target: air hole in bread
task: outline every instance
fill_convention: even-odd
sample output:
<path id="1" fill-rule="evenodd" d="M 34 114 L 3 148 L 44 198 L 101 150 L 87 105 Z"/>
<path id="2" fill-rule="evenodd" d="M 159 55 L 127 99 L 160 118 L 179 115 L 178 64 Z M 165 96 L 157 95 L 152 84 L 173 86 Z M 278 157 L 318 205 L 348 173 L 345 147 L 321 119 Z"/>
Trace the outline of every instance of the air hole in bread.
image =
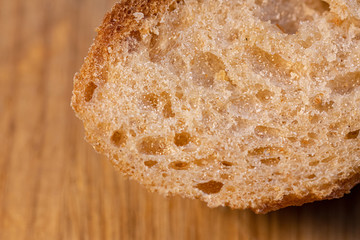
<path id="1" fill-rule="evenodd" d="M 309 138 L 317 139 L 318 138 L 318 134 L 317 134 L 313 132 L 309 132 L 308 135 Z"/>
<path id="2" fill-rule="evenodd" d="M 187 145 L 189 143 L 191 139 L 190 139 L 191 137 L 189 133 L 187 132 L 183 132 L 179 133 L 176 133 L 174 138 L 174 142 L 177 147 L 178 145 L 178 147 Z"/>
<path id="3" fill-rule="evenodd" d="M 237 118 L 234 118 L 235 123 L 231 128 L 232 130 L 237 131 L 243 130 L 247 128 L 248 126 L 249 128 L 249 121 L 240 117 L 235 117 Z"/>
<path id="4" fill-rule="evenodd" d="M 315 106 L 316 109 L 322 112 L 324 111 L 326 112 L 332 109 L 333 109 L 333 107 L 334 101 L 329 100 L 331 101 L 327 102 L 325 102 Z"/>
<path id="5" fill-rule="evenodd" d="M 233 186 L 231 185 L 227 185 L 229 186 L 226 186 L 226 190 L 230 192 L 235 192 L 236 190 L 237 189 Z"/>
<path id="6" fill-rule="evenodd" d="M 148 137 L 143 137 L 140 141 L 137 147 L 139 152 L 143 154 L 150 155 L 160 155 L 164 154 L 167 147 L 166 140 L 164 137 L 160 137 L 146 136 Z"/>
<path id="7" fill-rule="evenodd" d="M 348 133 L 345 135 L 345 139 L 356 139 L 358 137 L 360 129 L 357 130 L 353 131 L 352 131 Z"/>
<path id="8" fill-rule="evenodd" d="M 159 162 L 152 160 L 148 160 L 144 162 L 144 165 L 150 168 L 157 164 Z"/>
<path id="9" fill-rule="evenodd" d="M 230 90 L 235 86 L 237 85 L 235 84 L 234 83 L 229 77 L 226 71 L 225 70 L 221 70 L 215 74 L 215 79 L 221 81 L 225 81 L 229 83 L 229 87 L 228 85 L 227 89 Z"/>
<path id="10" fill-rule="evenodd" d="M 162 101 L 167 102 L 165 101 L 170 101 L 171 100 L 171 96 L 170 95 L 167 91 L 163 91 L 162 93 L 161 91 L 160 97 Z"/>
<path id="11" fill-rule="evenodd" d="M 259 125 L 261 126 L 256 126 L 254 130 L 255 135 L 260 137 L 263 138 L 265 137 L 266 138 L 276 137 L 279 136 L 280 131 L 278 129 L 270 127 L 263 126 Z"/>
<path id="12" fill-rule="evenodd" d="M 170 12 L 174 11 L 177 7 L 177 3 L 176 2 L 172 2 L 169 6 L 168 11 Z"/>
<path id="13" fill-rule="evenodd" d="M 210 87 L 214 84 L 215 74 L 225 69 L 225 66 L 223 62 L 217 56 L 212 53 L 208 52 L 200 52 L 195 55 L 191 62 L 191 67 L 192 77 L 195 84 L 201 86 L 206 87 Z"/>
<path id="14" fill-rule="evenodd" d="M 230 98 L 230 111 L 234 112 L 235 113 L 248 114 L 254 111 L 255 109 L 256 104 L 256 100 L 255 97 L 247 94 L 233 94 Z"/>
<path id="15" fill-rule="evenodd" d="M 259 155 L 272 156 L 278 154 L 284 153 L 285 152 L 284 148 L 280 147 L 275 147 L 269 146 L 267 147 L 263 147 L 255 148 L 249 151 L 248 154 L 250 156 L 261 156 Z"/>
<path id="16" fill-rule="evenodd" d="M 313 179 L 317 176 L 315 174 L 311 174 L 306 177 L 309 179 Z"/>
<path id="17" fill-rule="evenodd" d="M 332 188 L 333 187 L 333 183 L 327 183 L 323 184 L 318 188 L 322 191 L 324 191 L 325 189 L 325 191 Z"/>
<path id="18" fill-rule="evenodd" d="M 171 49 L 175 48 L 176 43 L 174 38 L 176 37 L 171 35 L 161 30 L 160 29 L 159 34 L 151 34 L 150 46 L 149 55 L 150 61 L 157 63 L 164 59 L 164 58 L 168 53 Z"/>
<path id="19" fill-rule="evenodd" d="M 112 144 L 118 147 L 123 146 L 125 145 L 128 138 L 126 131 L 123 129 L 118 130 L 114 131 L 111 137 L 111 140 Z"/>
<path id="20" fill-rule="evenodd" d="M 329 139 L 334 138 L 336 138 L 338 135 L 338 133 L 334 131 L 328 131 L 327 134 L 326 134 Z M 337 143 L 333 143 L 331 144 L 335 144 Z"/>
<path id="21" fill-rule="evenodd" d="M 260 159 L 260 162 L 265 165 L 269 166 L 273 166 L 278 164 L 280 161 L 280 157 L 277 157 L 273 158 L 266 158 Z"/>
<path id="22" fill-rule="evenodd" d="M 277 27 L 281 32 L 289 34 L 295 34 L 299 27 L 301 21 L 309 21 L 313 20 L 313 15 L 317 14 L 321 14 L 326 11 L 329 11 L 329 4 L 324 1 L 320 0 L 307 0 L 303 1 L 293 0 L 269 0 L 265 1 L 261 0 L 256 0 L 255 2 L 260 8 L 256 14 L 261 20 L 265 21 L 269 21 Z"/>
<path id="23" fill-rule="evenodd" d="M 219 193 L 224 184 L 221 182 L 216 181 L 212 180 L 204 183 L 200 183 L 195 186 L 197 188 L 203 192 L 207 194 L 214 194 Z"/>
<path id="24" fill-rule="evenodd" d="M 257 92 L 255 96 L 262 102 L 264 102 L 264 103 L 269 101 L 274 95 L 274 93 L 266 89 L 262 89 Z"/>
<path id="25" fill-rule="evenodd" d="M 308 7 L 316 11 L 321 14 L 325 12 L 331 11 L 330 10 L 330 6 L 326 1 L 320 0 L 306 0 L 305 3 Z"/>
<path id="26" fill-rule="evenodd" d="M 164 117 L 167 118 L 175 117 L 175 113 L 173 112 L 171 99 L 170 94 L 164 91 L 160 95 L 161 101 L 165 103 L 163 107 L 163 111 L 162 112 Z"/>
<path id="27" fill-rule="evenodd" d="M 167 118 L 175 117 L 175 114 L 172 109 L 172 105 L 171 101 L 167 101 L 165 105 L 164 106 L 163 111 L 163 115 L 166 119 Z"/>
<path id="28" fill-rule="evenodd" d="M 347 94 L 351 93 L 354 89 L 360 86 L 360 72 L 351 72 L 344 75 L 340 75 L 335 77 L 334 79 L 329 81 L 327 85 L 333 92 L 334 93 L 344 95 L 342 94 Z"/>
<path id="29" fill-rule="evenodd" d="M 313 139 L 301 139 L 300 142 L 301 147 L 306 148 L 307 148 L 314 145 L 315 143 Z"/>
<path id="30" fill-rule="evenodd" d="M 270 79 L 270 81 L 277 86 L 283 87 L 292 84 L 291 79 L 291 72 L 300 72 L 303 66 L 299 63 L 295 63 L 289 62 L 284 59 L 278 54 L 271 54 L 265 51 L 260 48 L 256 46 L 248 49 L 248 53 L 253 56 L 250 63 L 253 71 L 261 75 L 273 76 Z"/>
<path id="31" fill-rule="evenodd" d="M 224 173 L 220 175 L 221 178 L 225 180 L 230 180 L 232 178 L 231 175 Z"/>
<path id="32" fill-rule="evenodd" d="M 136 137 L 136 132 L 132 129 L 130 129 L 129 132 L 132 137 Z"/>
<path id="33" fill-rule="evenodd" d="M 311 124 L 315 124 L 320 122 L 321 120 L 321 116 L 317 114 L 312 114 L 314 115 L 310 115 L 309 118 Z"/>
<path id="34" fill-rule="evenodd" d="M 142 37 L 140 31 L 131 31 L 128 38 L 127 37 L 128 47 L 128 52 L 131 53 L 137 50 L 138 48 L 138 44 L 142 39 Z"/>
<path id="35" fill-rule="evenodd" d="M 174 52 L 173 52 L 169 55 L 168 60 L 169 58 L 169 64 L 168 66 L 170 71 L 179 77 L 183 74 L 185 73 L 186 69 L 186 65 L 182 57 L 177 54 Z"/>
<path id="36" fill-rule="evenodd" d="M 293 143 L 297 141 L 297 138 L 295 137 L 288 137 L 288 140 L 292 142 Z"/>
<path id="37" fill-rule="evenodd" d="M 162 58 L 167 52 L 166 45 L 164 42 L 162 42 L 157 34 L 152 33 L 151 35 L 150 44 L 149 49 L 150 47 L 149 54 L 150 61 L 155 62 L 159 62 Z"/>
<path id="38" fill-rule="evenodd" d="M 315 161 L 310 161 L 309 164 L 309 166 L 316 166 L 320 163 L 319 162 L 318 160 L 313 160 Z"/>
<path id="39" fill-rule="evenodd" d="M 156 94 L 152 93 L 148 93 L 150 94 L 146 94 L 142 96 L 142 101 L 143 105 L 147 108 L 151 108 L 156 109 L 158 105 L 159 101 L 159 97 Z"/>
<path id="40" fill-rule="evenodd" d="M 178 86 L 175 94 L 175 97 L 179 99 L 180 100 L 182 100 L 184 96 L 184 94 L 180 87 L 178 89 Z"/>
<path id="41" fill-rule="evenodd" d="M 189 168 L 190 164 L 188 162 L 180 161 L 174 161 L 176 162 L 171 162 L 169 165 L 170 168 L 177 170 L 185 170 Z"/>
<path id="42" fill-rule="evenodd" d="M 86 102 L 88 102 L 92 99 L 94 92 L 97 87 L 97 86 L 94 82 L 90 81 L 87 85 L 85 89 L 84 96 Z"/>
<path id="43" fill-rule="evenodd" d="M 317 94 L 316 96 L 311 99 L 311 101 L 314 107 L 321 112 L 325 111 L 326 112 L 334 108 L 333 107 L 334 102 L 330 100 L 331 101 L 324 101 L 323 96 L 323 94 Z"/>
<path id="44" fill-rule="evenodd" d="M 250 63 L 252 68 L 254 72 L 262 76 L 272 76 L 268 79 L 276 86 L 282 87 L 288 87 L 297 82 L 292 78 L 295 78 L 303 72 L 304 67 L 301 62 L 296 62 L 286 61 L 283 57 L 276 53 L 274 55 L 256 46 L 249 49 L 248 51 L 250 55 L 253 55 L 253 58 L 250 59 Z"/>
<path id="45" fill-rule="evenodd" d="M 140 31 L 136 30 L 135 31 L 131 31 L 130 33 L 130 37 L 139 42 L 143 39 L 142 38 Z"/>
<path id="46" fill-rule="evenodd" d="M 221 163 L 223 166 L 228 167 L 233 166 L 233 163 L 228 161 L 221 161 Z"/>
<path id="47" fill-rule="evenodd" d="M 197 166 L 202 167 L 207 165 L 212 164 L 215 162 L 216 158 L 214 155 L 209 155 L 209 156 L 202 158 L 196 159 L 193 161 Z"/>
<path id="48" fill-rule="evenodd" d="M 307 37 L 306 40 L 299 40 L 299 44 L 304 48 L 308 48 L 312 46 L 314 42 L 315 39 L 311 37 Z"/>
<path id="49" fill-rule="evenodd" d="M 323 163 L 327 163 L 331 161 L 335 158 L 335 156 L 331 156 L 333 155 L 329 156 L 325 158 L 324 158 L 320 161 Z"/>

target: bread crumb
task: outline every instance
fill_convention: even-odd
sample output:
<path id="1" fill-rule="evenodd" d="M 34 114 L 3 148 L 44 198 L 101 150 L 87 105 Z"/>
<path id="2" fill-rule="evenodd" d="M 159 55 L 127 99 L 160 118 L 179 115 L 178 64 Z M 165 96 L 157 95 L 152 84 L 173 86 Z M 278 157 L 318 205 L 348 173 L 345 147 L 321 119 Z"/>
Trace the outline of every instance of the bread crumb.
<path id="1" fill-rule="evenodd" d="M 134 13 L 133 14 L 134 18 L 135 17 L 136 22 L 137 22 L 141 21 L 144 17 L 144 14 L 141 12 L 136 12 Z"/>

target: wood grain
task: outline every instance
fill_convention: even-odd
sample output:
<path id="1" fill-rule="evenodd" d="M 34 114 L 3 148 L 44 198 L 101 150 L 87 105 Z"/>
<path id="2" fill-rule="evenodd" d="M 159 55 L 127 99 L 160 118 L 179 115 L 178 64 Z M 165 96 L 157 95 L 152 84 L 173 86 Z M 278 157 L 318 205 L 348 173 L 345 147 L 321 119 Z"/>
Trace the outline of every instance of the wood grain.
<path id="1" fill-rule="evenodd" d="M 101 21 L 104 14 L 114 2 L 99 0 L 16 0 L 10 1 L 0 0 L 0 114 L 0 240 L 79 239 L 247 239 L 253 240 L 270 239 L 360 239 L 360 187 L 355 187 L 351 194 L 341 199 L 308 204 L 301 207 L 291 207 L 265 215 L 256 215 L 249 211 L 241 211 L 224 208 L 209 209 L 199 201 L 182 199 L 177 197 L 166 199 L 154 193 L 149 193 L 137 183 L 127 180 L 117 173 L 104 158 L 99 155 L 83 140 L 84 132 L 80 121 L 76 119 L 70 107 L 70 101 L 73 75 L 79 68 L 95 34 L 94 29 Z"/>

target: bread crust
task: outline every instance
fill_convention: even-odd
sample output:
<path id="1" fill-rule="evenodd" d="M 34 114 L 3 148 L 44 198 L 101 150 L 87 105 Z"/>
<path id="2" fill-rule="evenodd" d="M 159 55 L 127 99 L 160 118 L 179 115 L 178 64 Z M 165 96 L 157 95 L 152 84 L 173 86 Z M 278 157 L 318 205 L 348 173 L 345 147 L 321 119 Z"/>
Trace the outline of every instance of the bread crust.
<path id="1" fill-rule="evenodd" d="M 115 4 L 111 11 L 106 14 L 102 24 L 97 30 L 97 35 L 90 49 L 80 72 L 75 75 L 74 82 L 74 89 L 71 104 L 78 117 L 83 120 L 85 127 L 95 121 L 86 112 L 86 104 L 91 100 L 91 96 L 93 91 L 107 82 L 109 69 L 109 65 L 114 63 L 117 60 L 112 57 L 112 51 L 117 51 L 117 54 L 121 53 L 121 48 L 118 47 L 121 42 L 131 41 L 132 35 L 145 27 L 145 20 L 153 20 L 158 21 L 174 1 L 170 0 L 158 1 L 160 0 L 134 0 Z M 254 207 L 247 206 L 256 213 L 265 213 L 289 206 L 299 206 L 305 203 L 322 200 L 342 197 L 345 193 L 349 193 L 351 188 L 360 182 L 360 173 L 354 173 L 347 178 L 337 182 L 331 187 L 332 192 L 326 196 L 319 196 L 312 194 L 301 196 L 294 194 L 285 195 L 280 200 L 264 202 Z M 159 188 L 155 187 L 150 183 L 146 182 L 142 179 L 140 174 L 134 174 L 134 169 L 125 161 L 121 159 L 112 159 L 116 168 L 125 175 L 132 177 L 146 185 L 149 190 L 154 191 L 159 191 Z M 102 145 L 100 137 L 87 131 L 87 139 L 94 147 L 97 151 L 108 155 L 106 147 Z M 198 198 L 209 201 L 197 192 L 180 192 L 177 193 L 185 197 Z M 138 12 L 142 12 L 144 18 L 140 20 L 133 14 Z M 235 204 L 229 206 L 235 208 L 242 207 Z M 107 156 L 111 159 L 117 157 L 113 156 Z M 169 194 L 169 192 L 164 191 L 163 194 Z M 90 96 L 86 95 L 90 90 Z"/>
<path id="2" fill-rule="evenodd" d="M 323 200 L 327 200 L 344 197 L 344 194 L 350 193 L 350 190 L 356 185 L 360 183 L 360 173 L 356 173 L 347 179 L 341 180 L 333 185 L 337 186 L 328 196 L 322 197 L 317 196 L 313 194 L 309 194 L 303 197 L 298 197 L 297 195 L 293 194 L 288 195 L 284 196 L 281 200 L 277 201 L 272 201 L 265 203 L 262 207 L 256 208 L 252 208 L 251 210 L 259 214 L 263 214 L 283 208 L 290 206 L 300 206 L 306 203 Z"/>
<path id="3" fill-rule="evenodd" d="M 84 98 L 84 90 L 89 82 L 94 82 L 98 87 L 107 81 L 108 66 L 111 62 L 109 50 L 118 45 L 127 39 L 133 31 L 141 30 L 145 19 L 159 19 L 173 1 L 174 0 L 128 0 L 115 4 L 110 12 L 105 15 L 103 22 L 97 30 L 97 35 L 80 70 L 80 72 L 75 75 L 74 80 L 73 93 L 71 105 L 80 118 L 83 116 L 83 111 L 82 107 L 85 103 Z M 139 21 L 138 22 L 134 14 L 138 12 L 144 13 L 144 19 Z"/>

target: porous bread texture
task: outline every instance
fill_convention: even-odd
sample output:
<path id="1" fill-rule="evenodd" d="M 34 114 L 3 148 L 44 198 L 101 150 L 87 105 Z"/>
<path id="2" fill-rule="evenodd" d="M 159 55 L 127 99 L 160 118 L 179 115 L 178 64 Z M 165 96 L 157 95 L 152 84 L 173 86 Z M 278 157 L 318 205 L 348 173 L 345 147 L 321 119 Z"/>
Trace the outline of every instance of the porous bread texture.
<path id="1" fill-rule="evenodd" d="M 360 34 L 359 1 L 349 0 L 298 0 L 198 1 L 194 0 L 176 1 L 140 1 L 120 2 L 107 14 L 80 72 L 75 76 L 72 105 L 77 115 L 84 123 L 86 138 L 98 152 L 104 153 L 120 171 L 143 184 L 149 189 L 167 195 L 177 194 L 206 201 L 210 207 L 225 206 L 242 209 L 248 208 L 260 214 L 291 205 L 298 205 L 317 200 L 340 197 L 360 181 Z"/>

